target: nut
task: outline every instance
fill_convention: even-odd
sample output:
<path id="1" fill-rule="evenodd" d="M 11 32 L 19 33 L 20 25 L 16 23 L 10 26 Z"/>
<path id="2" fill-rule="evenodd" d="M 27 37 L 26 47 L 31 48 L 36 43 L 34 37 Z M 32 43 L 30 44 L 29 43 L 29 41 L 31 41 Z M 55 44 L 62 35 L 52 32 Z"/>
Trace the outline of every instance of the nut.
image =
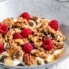
<path id="1" fill-rule="evenodd" d="M 21 32 L 21 30 L 17 28 L 14 28 L 15 32 Z"/>
<path id="2" fill-rule="evenodd" d="M 18 59 L 19 58 L 22 56 L 23 52 L 21 48 L 22 47 L 16 46 L 11 46 L 11 48 L 9 49 L 7 49 L 7 51 L 13 59 L 16 58 Z"/>
<path id="3" fill-rule="evenodd" d="M 25 63 L 26 64 L 29 66 L 29 65 L 33 65 L 37 62 L 36 61 L 35 57 L 30 54 L 26 53 L 25 53 L 23 57 L 23 60 Z"/>
<path id="4" fill-rule="evenodd" d="M 11 28 L 13 26 L 14 22 L 13 18 L 8 18 L 4 20 L 3 19 L 3 23 L 9 27 Z"/>
<path id="5" fill-rule="evenodd" d="M 42 40 L 37 40 L 39 41 L 34 42 L 35 45 L 39 47 L 42 46 Z"/>
<path id="6" fill-rule="evenodd" d="M 11 29 L 6 33 L 5 38 L 6 42 L 7 41 L 13 38 L 13 34 L 15 33 L 14 29 Z"/>
<path id="7" fill-rule="evenodd" d="M 40 23 L 42 23 L 42 25 L 48 26 L 48 24 L 50 21 L 50 20 L 43 18 L 41 20 L 40 18 Z"/>
<path id="8" fill-rule="evenodd" d="M 32 54 L 38 57 L 43 58 L 43 59 L 47 57 L 47 56 L 45 52 L 41 52 L 37 49 L 35 49 L 31 51 Z"/>
<path id="9" fill-rule="evenodd" d="M 15 39 L 14 42 L 20 44 L 20 45 L 24 44 L 23 40 L 21 39 Z"/>
<path id="10" fill-rule="evenodd" d="M 31 19 L 35 21 L 40 17 L 37 16 L 33 16 Z"/>

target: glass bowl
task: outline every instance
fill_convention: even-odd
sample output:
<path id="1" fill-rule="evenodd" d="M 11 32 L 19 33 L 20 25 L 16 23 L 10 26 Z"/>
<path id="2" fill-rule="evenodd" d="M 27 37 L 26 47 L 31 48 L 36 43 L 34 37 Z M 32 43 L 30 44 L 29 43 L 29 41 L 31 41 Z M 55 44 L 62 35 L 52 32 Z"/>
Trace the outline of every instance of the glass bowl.
<path id="1" fill-rule="evenodd" d="M 0 67 L 8 68 L 13 69 L 33 69 L 38 68 L 36 69 L 41 68 L 42 69 L 43 68 L 47 68 L 55 64 L 56 63 L 57 63 L 66 59 L 67 57 L 68 59 L 69 53 L 69 23 L 68 25 L 69 21 L 69 11 L 68 7 L 66 7 L 63 3 L 56 0 L 5 0 L 4 2 L 0 2 L 0 21 L 1 21 L 6 18 L 9 17 L 18 18 L 21 13 L 26 11 L 27 12 L 31 14 L 31 16 L 36 15 L 40 17 L 45 18 L 43 17 L 50 19 L 57 19 L 59 21 L 60 27 L 62 31 L 66 37 L 65 46 L 65 50 L 63 54 L 59 59 L 55 61 L 44 65 L 32 66 L 27 66 L 23 67 L 22 65 L 22 67 L 20 66 L 16 67 L 18 66 L 12 66 L 14 67 L 10 66 L 7 66 L 2 63 L 0 63 Z"/>

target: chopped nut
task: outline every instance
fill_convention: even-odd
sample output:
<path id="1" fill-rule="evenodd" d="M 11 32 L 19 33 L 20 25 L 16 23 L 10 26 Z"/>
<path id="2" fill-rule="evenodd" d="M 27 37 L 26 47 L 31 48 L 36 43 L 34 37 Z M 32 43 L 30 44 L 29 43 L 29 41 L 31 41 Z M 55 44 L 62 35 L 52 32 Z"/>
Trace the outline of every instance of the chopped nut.
<path id="1" fill-rule="evenodd" d="M 16 46 L 11 46 L 11 48 L 9 49 L 7 49 L 7 51 L 10 55 L 12 58 L 20 58 L 18 57 L 22 56 L 23 52 L 21 48 L 22 47 Z"/>
<path id="2" fill-rule="evenodd" d="M 37 49 L 35 49 L 31 51 L 32 54 L 38 57 L 43 58 L 43 59 L 47 57 L 46 53 L 42 52 L 41 52 Z"/>
<path id="3" fill-rule="evenodd" d="M 14 19 L 12 18 L 8 18 L 4 20 L 3 19 L 3 23 L 6 25 L 11 28 L 12 27 L 14 23 Z"/>
<path id="4" fill-rule="evenodd" d="M 21 30 L 17 28 L 14 28 L 15 32 L 21 32 Z"/>
<path id="5" fill-rule="evenodd" d="M 26 53 L 25 53 L 23 57 L 23 62 L 24 60 L 25 64 L 30 65 L 35 65 L 36 64 L 36 60 L 35 57 L 30 54 Z"/>
<path id="6" fill-rule="evenodd" d="M 6 42 L 7 41 L 13 38 L 13 34 L 15 33 L 14 29 L 11 29 L 6 33 L 5 38 Z"/>
<path id="7" fill-rule="evenodd" d="M 42 40 L 37 40 L 39 41 L 34 42 L 35 45 L 39 47 L 42 46 Z"/>
<path id="8" fill-rule="evenodd" d="M 36 57 L 37 63 L 38 65 L 42 65 L 45 64 L 44 61 L 45 60 L 39 57 Z"/>
<path id="9" fill-rule="evenodd" d="M 23 40 L 24 44 L 30 41 L 26 38 L 23 38 Z"/>
<path id="10" fill-rule="evenodd" d="M 22 18 L 23 17 L 19 17 L 17 20 L 17 22 L 21 23 L 28 24 L 27 20 Z"/>
<path id="11" fill-rule="evenodd" d="M 30 35 L 29 38 L 30 39 L 34 42 L 38 42 L 37 41 L 42 39 L 42 37 L 36 36 L 34 36 Z"/>
<path id="12" fill-rule="evenodd" d="M 23 40 L 21 39 L 15 39 L 14 42 L 20 44 L 20 45 L 24 44 Z"/>
<path id="13" fill-rule="evenodd" d="M 37 16 L 33 16 L 31 19 L 35 21 L 40 17 Z"/>
<path id="14" fill-rule="evenodd" d="M 44 26 L 45 24 L 45 27 L 47 27 L 49 22 L 51 21 L 49 20 L 44 18 L 40 20 L 40 24 L 41 22 Z"/>
<path id="15" fill-rule="evenodd" d="M 42 25 L 42 23 L 38 23 L 35 28 L 40 28 Z"/>
<path id="16" fill-rule="evenodd" d="M 19 28 L 23 28 L 25 24 L 26 26 L 28 24 L 27 20 L 22 18 L 23 17 L 19 17 L 15 23 L 14 26 Z"/>

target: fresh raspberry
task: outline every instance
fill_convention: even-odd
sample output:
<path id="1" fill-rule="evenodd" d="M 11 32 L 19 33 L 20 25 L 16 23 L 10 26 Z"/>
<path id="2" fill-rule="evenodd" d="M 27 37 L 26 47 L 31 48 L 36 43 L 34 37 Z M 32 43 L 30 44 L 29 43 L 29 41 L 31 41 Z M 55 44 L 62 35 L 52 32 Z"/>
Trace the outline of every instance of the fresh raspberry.
<path id="1" fill-rule="evenodd" d="M 15 32 L 17 33 L 14 33 L 13 38 L 14 39 L 22 39 L 22 37 L 19 32 Z"/>
<path id="2" fill-rule="evenodd" d="M 4 47 L 2 43 L 0 43 L 0 54 L 5 51 Z"/>
<path id="3" fill-rule="evenodd" d="M 4 33 L 4 31 L 0 29 L 0 34 Z"/>
<path id="4" fill-rule="evenodd" d="M 30 43 L 25 43 L 23 47 L 23 51 L 26 53 L 30 53 L 33 48 L 33 45 Z"/>
<path id="5" fill-rule="evenodd" d="M 29 13 L 25 12 L 21 14 L 20 17 L 22 17 L 28 20 L 30 19 L 30 17 Z"/>
<path id="6" fill-rule="evenodd" d="M 58 29 L 58 21 L 56 20 L 52 20 L 49 24 L 49 26 L 55 30 L 56 32 Z"/>
<path id="7" fill-rule="evenodd" d="M 30 35 L 32 34 L 32 30 L 28 28 L 24 28 L 21 33 L 21 35 L 25 38 L 26 38 Z"/>
<path id="8" fill-rule="evenodd" d="M 50 50 L 53 48 L 53 43 L 51 39 L 47 38 L 45 39 L 44 39 L 43 43 L 43 47 L 44 49 L 49 51 Z"/>
<path id="9" fill-rule="evenodd" d="M 4 24 L 1 23 L 0 26 L 0 33 L 2 33 L 2 34 L 7 32 L 8 31 L 8 27 Z"/>

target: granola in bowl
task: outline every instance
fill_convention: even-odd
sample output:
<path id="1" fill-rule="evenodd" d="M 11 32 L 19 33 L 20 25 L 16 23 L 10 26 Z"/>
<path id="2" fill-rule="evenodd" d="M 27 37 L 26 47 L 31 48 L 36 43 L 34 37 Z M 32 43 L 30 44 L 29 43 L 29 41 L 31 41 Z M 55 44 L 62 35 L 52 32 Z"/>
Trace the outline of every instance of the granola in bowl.
<path id="1" fill-rule="evenodd" d="M 51 20 L 51 21 L 45 18 L 40 18 L 36 16 L 30 17 L 30 15 L 26 12 L 25 12 L 17 19 L 9 18 L 2 20 L 4 21 L 0 23 L 0 62 L 4 63 L 5 65 L 12 66 L 26 66 L 39 65 L 46 64 L 50 62 L 52 62 L 57 59 L 59 58 L 62 53 L 64 49 L 64 43 L 65 37 L 60 30 L 59 25 L 57 20 Z"/>

